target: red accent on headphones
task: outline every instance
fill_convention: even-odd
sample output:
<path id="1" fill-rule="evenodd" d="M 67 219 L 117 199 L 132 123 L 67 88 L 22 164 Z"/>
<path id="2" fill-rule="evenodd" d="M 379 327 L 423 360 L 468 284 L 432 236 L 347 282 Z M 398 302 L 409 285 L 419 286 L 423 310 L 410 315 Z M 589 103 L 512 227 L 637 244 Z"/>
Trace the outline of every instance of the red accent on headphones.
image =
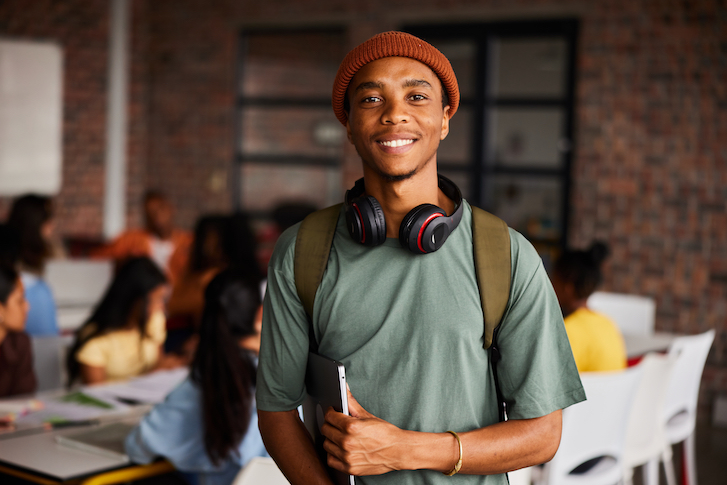
<path id="1" fill-rule="evenodd" d="M 438 217 L 443 217 L 443 215 L 439 213 L 434 213 L 428 217 L 422 225 L 417 238 L 417 244 L 422 253 L 428 252 L 422 247 L 421 240 L 422 236 L 428 225 L 432 220 Z"/>

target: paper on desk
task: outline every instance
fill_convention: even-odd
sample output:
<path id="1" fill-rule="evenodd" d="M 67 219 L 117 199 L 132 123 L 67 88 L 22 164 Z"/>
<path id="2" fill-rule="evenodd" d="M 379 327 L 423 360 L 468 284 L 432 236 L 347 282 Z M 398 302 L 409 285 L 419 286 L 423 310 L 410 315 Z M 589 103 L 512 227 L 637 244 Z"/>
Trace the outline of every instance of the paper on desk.
<path id="1" fill-rule="evenodd" d="M 97 398 L 107 401 L 119 402 L 120 399 L 129 403 L 148 404 L 155 404 L 161 402 L 188 374 L 188 369 L 183 368 L 159 371 L 139 377 L 124 382 L 84 388 L 83 392 Z"/>
<path id="2" fill-rule="evenodd" d="M 17 419 L 16 423 L 28 425 L 39 425 L 46 422 L 67 421 L 79 421 L 98 418 L 98 417 L 123 413 L 127 411 L 129 407 L 123 404 L 113 401 L 109 402 L 110 407 L 105 409 L 100 407 L 81 404 L 77 402 L 65 402 L 62 400 L 66 395 L 42 398 L 43 408 L 25 415 Z"/>

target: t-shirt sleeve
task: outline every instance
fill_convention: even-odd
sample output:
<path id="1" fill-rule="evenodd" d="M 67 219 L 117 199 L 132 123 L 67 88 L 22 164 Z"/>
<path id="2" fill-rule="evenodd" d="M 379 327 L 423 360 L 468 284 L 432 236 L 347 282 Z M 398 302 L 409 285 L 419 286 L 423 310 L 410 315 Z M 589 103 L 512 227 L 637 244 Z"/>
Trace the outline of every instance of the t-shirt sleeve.
<path id="1" fill-rule="evenodd" d="M 297 294 L 294 277 L 294 249 L 298 226 L 296 225 L 284 232 L 278 241 L 269 265 L 267 288 L 263 306 L 262 336 L 257 379 L 257 408 L 264 411 L 288 411 L 294 409 L 302 403 L 305 397 L 304 379 L 309 345 L 307 317 Z"/>
<path id="2" fill-rule="evenodd" d="M 571 351 L 558 301 L 539 255 L 528 241 L 515 230 L 511 230 L 512 272 L 510 297 L 497 339 L 502 356 L 498 366 L 498 376 L 503 396 L 508 405 L 508 414 L 510 419 L 528 419 L 542 416 L 584 400 L 585 395 Z"/>
<path id="3" fill-rule="evenodd" d="M 106 339 L 102 337 L 97 337 L 88 341 L 76 354 L 76 359 L 79 363 L 95 367 L 106 367 L 108 363 L 108 351 Z"/>

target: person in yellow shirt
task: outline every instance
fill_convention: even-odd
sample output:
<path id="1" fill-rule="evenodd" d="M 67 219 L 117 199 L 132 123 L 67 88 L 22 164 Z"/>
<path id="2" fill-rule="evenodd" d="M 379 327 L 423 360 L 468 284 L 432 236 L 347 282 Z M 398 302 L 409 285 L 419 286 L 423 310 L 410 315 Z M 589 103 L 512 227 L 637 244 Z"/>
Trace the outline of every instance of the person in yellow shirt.
<path id="1" fill-rule="evenodd" d="M 554 266 L 551 279 L 564 316 L 565 325 L 576 364 L 579 372 L 610 371 L 623 369 L 628 365 L 623 337 L 616 324 L 605 315 L 587 308 L 587 300 L 602 281 L 601 266 L 608 254 L 608 248 L 602 243 L 595 241 L 587 251 L 567 250 L 559 257 Z"/>
<path id="2" fill-rule="evenodd" d="M 169 290 L 166 277 L 154 262 L 145 257 L 131 259 L 119 271 L 91 316 L 76 333 L 76 340 L 69 353 L 67 362 L 70 386 L 79 378 L 85 384 L 93 384 L 134 377 L 159 368 L 168 368 L 177 365 L 173 357 L 163 355 L 162 346 L 166 337 L 166 319 L 164 313 L 164 303 Z"/>

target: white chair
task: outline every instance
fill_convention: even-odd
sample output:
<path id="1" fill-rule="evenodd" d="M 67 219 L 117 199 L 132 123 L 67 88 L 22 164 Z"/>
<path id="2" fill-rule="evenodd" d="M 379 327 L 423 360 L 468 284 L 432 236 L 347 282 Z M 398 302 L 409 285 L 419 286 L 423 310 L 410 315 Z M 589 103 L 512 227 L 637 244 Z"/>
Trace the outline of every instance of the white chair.
<path id="1" fill-rule="evenodd" d="M 233 485 L 288 485 L 289 483 L 274 461 L 270 458 L 256 457 L 251 459 L 235 478 Z"/>
<path id="2" fill-rule="evenodd" d="M 533 467 L 528 467 L 520 469 L 514 471 L 508 472 L 509 485 L 530 485 L 532 480 L 532 471 Z"/>
<path id="3" fill-rule="evenodd" d="M 711 346 L 715 335 L 715 330 L 710 330 L 702 334 L 675 338 L 669 349 L 669 355 L 674 355 L 676 359 L 667 391 L 664 411 L 667 439 L 672 444 L 684 441 L 684 464 L 689 485 L 697 485 L 694 433 L 696 424 L 697 406 L 702 373 Z"/>
<path id="4" fill-rule="evenodd" d="M 587 305 L 590 309 L 607 315 L 616 323 L 623 334 L 650 335 L 654 333 L 654 326 L 656 310 L 656 306 L 653 298 L 636 295 L 604 292 L 595 292 L 588 298 Z"/>
<path id="5" fill-rule="evenodd" d="M 586 401 L 567 408 L 563 411 L 563 423 L 560 447 L 552 460 L 546 463 L 537 483 L 553 485 L 615 485 L 623 479 L 623 469 L 622 460 L 629 413 L 642 372 L 641 367 L 637 366 L 620 372 L 588 373 L 581 374 L 581 378 L 587 397 Z M 582 473 L 574 473 L 575 469 L 585 463 L 600 458 L 595 466 Z"/>
<path id="6" fill-rule="evenodd" d="M 75 330 L 89 317 L 93 308 L 100 300 L 108 286 L 113 276 L 113 262 L 105 260 L 61 259 L 49 261 L 45 269 L 44 278 L 51 288 L 58 312 L 58 325 L 61 330 Z"/>
<path id="7" fill-rule="evenodd" d="M 671 458 L 671 446 L 666 437 L 665 423 L 662 418 L 667 388 L 675 359 L 674 357 L 651 353 L 646 355 L 638 365 L 642 370 L 642 375 L 630 413 L 624 452 L 624 484 L 632 485 L 633 469 L 643 465 L 643 484 L 648 485 L 659 485 L 659 461 L 664 463 L 667 485 L 676 485 L 676 479 Z"/>

